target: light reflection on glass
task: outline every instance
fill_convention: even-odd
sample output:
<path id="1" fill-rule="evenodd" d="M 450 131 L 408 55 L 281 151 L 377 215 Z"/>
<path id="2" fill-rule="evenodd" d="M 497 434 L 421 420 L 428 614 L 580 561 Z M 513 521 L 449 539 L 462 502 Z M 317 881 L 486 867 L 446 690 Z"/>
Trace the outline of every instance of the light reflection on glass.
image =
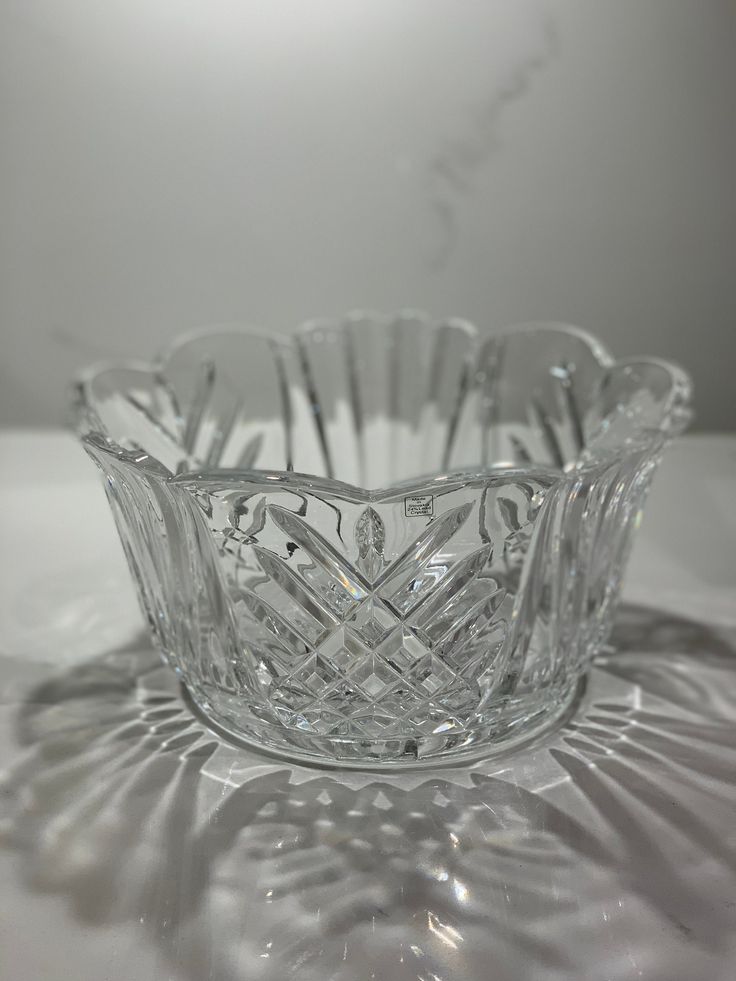
<path id="1" fill-rule="evenodd" d="M 469 892 L 465 884 L 456 878 L 453 880 L 453 891 L 458 902 L 464 903 L 468 902 Z"/>
<path id="2" fill-rule="evenodd" d="M 458 944 L 463 941 L 463 936 L 457 929 L 448 924 L 441 921 L 438 915 L 431 910 L 427 910 L 428 924 L 429 929 L 443 944 L 454 949 L 458 949 Z"/>

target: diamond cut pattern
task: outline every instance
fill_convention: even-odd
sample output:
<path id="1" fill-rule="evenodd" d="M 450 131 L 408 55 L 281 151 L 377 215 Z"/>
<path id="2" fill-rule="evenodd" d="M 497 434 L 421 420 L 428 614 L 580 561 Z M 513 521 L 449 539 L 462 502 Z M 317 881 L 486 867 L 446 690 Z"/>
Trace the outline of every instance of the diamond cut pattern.
<path id="1" fill-rule="evenodd" d="M 371 654 L 360 662 L 350 674 L 350 680 L 357 685 L 367 696 L 370 701 L 377 701 L 401 678 L 381 657 L 375 654 Z"/>
<path id="2" fill-rule="evenodd" d="M 429 654 L 408 672 L 407 680 L 414 688 L 428 696 L 433 697 L 444 688 L 448 687 L 456 678 L 455 672 L 443 661 L 439 657 Z"/>
<path id="3" fill-rule="evenodd" d="M 326 658 L 320 655 L 315 655 L 309 659 L 300 670 L 293 675 L 294 680 L 304 685 L 306 689 L 316 695 L 320 695 L 322 691 L 338 677 L 338 673 Z"/>
<path id="4" fill-rule="evenodd" d="M 393 668 L 402 673 L 409 669 L 412 665 L 425 656 L 428 652 L 428 648 L 423 644 L 412 630 L 404 625 L 399 625 L 386 639 L 380 649 L 380 653 Z"/>
<path id="5" fill-rule="evenodd" d="M 229 578 L 241 599 L 243 636 L 256 637 L 279 669 L 263 673 L 264 694 L 284 724 L 317 733 L 348 737 L 456 731 L 481 699 L 476 677 L 489 672 L 489 662 L 502 657 L 512 596 L 499 586 L 500 571 L 491 572 L 494 558 L 529 542 L 517 532 L 531 525 L 529 515 L 519 518 L 519 508 L 496 509 L 495 520 L 506 513 L 514 515 L 514 527 L 492 528 L 498 541 L 489 541 L 487 529 L 469 520 L 490 522 L 486 512 L 475 511 L 473 500 L 449 501 L 429 519 L 387 527 L 386 520 L 397 512 L 378 506 L 342 512 L 337 540 L 325 537 L 307 523 L 310 500 L 298 512 L 284 506 L 277 491 L 252 510 L 263 516 L 257 535 L 250 534 L 235 554 L 229 547 L 220 554 L 230 566 Z M 416 529 L 414 536 L 392 542 L 392 536 L 406 535 L 407 524 Z M 228 544 L 240 532 L 227 534 Z"/>
<path id="6" fill-rule="evenodd" d="M 390 611 L 382 601 L 375 596 L 371 596 L 360 605 L 346 620 L 346 624 L 350 625 L 363 642 L 370 648 L 378 646 L 392 628 L 400 622 L 397 616 Z"/>

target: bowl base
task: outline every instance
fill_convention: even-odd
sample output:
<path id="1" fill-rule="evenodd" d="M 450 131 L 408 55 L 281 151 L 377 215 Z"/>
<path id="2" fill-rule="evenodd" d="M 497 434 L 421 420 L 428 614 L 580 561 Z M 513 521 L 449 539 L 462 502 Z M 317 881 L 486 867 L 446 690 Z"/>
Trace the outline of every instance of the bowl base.
<path id="1" fill-rule="evenodd" d="M 552 707 L 548 701 L 535 712 L 511 717 L 464 732 L 460 738 L 454 734 L 420 736 L 416 738 L 353 741 L 299 732 L 263 722 L 255 717 L 235 722 L 226 711 L 219 710 L 207 695 L 199 695 L 182 681 L 181 686 L 185 700 L 194 714 L 213 731 L 232 743 L 280 760 L 327 769 L 343 769 L 388 772 L 463 765 L 479 760 L 504 755 L 527 745 L 565 722 L 576 710 L 585 688 L 585 677 L 575 679 L 556 692 Z"/>

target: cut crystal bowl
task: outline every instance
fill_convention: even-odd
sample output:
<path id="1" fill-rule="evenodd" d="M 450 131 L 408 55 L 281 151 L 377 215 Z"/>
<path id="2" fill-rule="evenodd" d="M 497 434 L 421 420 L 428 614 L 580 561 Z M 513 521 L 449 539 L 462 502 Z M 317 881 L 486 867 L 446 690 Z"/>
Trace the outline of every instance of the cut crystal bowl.
<path id="1" fill-rule="evenodd" d="M 235 738 L 300 760 L 347 766 L 387 767 L 465 759 L 515 744 L 565 715 L 611 625 L 631 540 L 647 490 L 664 447 L 687 424 L 690 384 L 683 370 L 657 359 L 615 361 L 600 343 L 581 330 L 559 325 L 530 325 L 482 335 L 462 320 L 435 322 L 409 311 L 392 317 L 355 313 L 338 322 L 312 322 L 288 338 L 233 326 L 186 334 L 154 362 L 96 366 L 76 384 L 77 425 L 85 448 L 104 473 L 105 487 L 155 643 L 185 685 L 194 704 L 214 726 Z"/>

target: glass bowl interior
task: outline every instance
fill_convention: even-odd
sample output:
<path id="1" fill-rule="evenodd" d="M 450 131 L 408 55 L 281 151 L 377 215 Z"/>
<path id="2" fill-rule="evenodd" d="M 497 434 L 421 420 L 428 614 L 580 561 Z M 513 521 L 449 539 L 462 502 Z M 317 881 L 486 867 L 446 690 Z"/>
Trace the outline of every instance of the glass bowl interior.
<path id="1" fill-rule="evenodd" d="M 390 319 L 358 313 L 341 322 L 311 322 L 290 339 L 238 327 L 214 328 L 184 336 L 153 364 L 127 364 L 94 368 L 81 381 L 80 394 L 87 418 L 82 425 L 120 447 L 144 452 L 171 473 L 227 469 L 299 472 L 375 490 L 437 473 L 500 467 L 540 466 L 563 470 L 590 458 L 601 445 L 608 454 L 643 432 L 681 424 L 688 386 L 686 375 L 672 365 L 652 359 L 616 363 L 598 341 L 579 329 L 554 325 L 531 325 L 507 329 L 480 340 L 472 326 L 457 320 L 435 323 L 420 315 L 408 313 Z"/>

